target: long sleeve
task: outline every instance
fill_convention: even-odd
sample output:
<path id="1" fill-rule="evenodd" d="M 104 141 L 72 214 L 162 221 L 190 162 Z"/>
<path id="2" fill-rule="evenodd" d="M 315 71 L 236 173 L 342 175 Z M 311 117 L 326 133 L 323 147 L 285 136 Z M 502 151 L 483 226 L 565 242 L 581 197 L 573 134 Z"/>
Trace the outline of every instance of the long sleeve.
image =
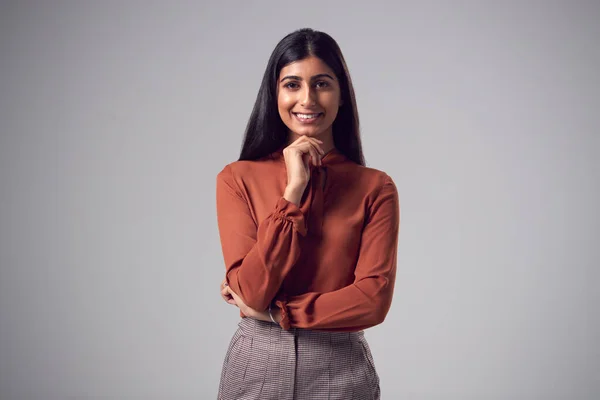
<path id="1" fill-rule="evenodd" d="M 217 217 L 219 233 L 226 271 L 226 279 L 231 289 L 241 297 L 245 304 L 254 309 L 261 311 L 266 309 L 280 287 L 282 282 L 300 256 L 300 235 L 307 235 L 304 215 L 298 206 L 281 196 L 276 203 L 273 212 L 257 225 L 253 217 L 247 202 L 235 180 L 231 166 L 227 165 L 217 176 L 216 193 Z"/>
<path id="2" fill-rule="evenodd" d="M 400 218 L 399 200 L 397 190 L 392 178 L 386 175 L 384 183 L 369 209 L 366 224 L 362 234 L 354 282 L 346 287 L 330 292 L 310 292 L 293 296 L 278 295 L 274 302 L 282 311 L 281 327 L 287 331 L 290 327 L 332 331 L 356 331 L 368 328 L 383 322 L 391 306 L 396 273 L 398 239 Z"/>

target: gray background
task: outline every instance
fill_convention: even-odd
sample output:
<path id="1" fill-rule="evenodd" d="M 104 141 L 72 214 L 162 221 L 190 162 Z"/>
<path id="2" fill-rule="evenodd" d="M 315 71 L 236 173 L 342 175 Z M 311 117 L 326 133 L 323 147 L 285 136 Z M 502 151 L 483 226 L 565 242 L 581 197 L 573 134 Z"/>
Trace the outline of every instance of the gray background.
<path id="1" fill-rule="evenodd" d="M 0 399 L 215 399 L 223 358 L 238 321 L 238 309 L 223 302 L 218 292 L 224 269 L 216 222 L 215 177 L 224 165 L 235 160 L 267 60 L 276 43 L 286 34 L 305 25 L 330 33 L 340 44 L 354 80 L 368 165 L 388 172 L 396 181 L 402 206 L 396 293 L 386 322 L 366 331 L 381 380 L 383 399 L 425 400 L 538 399 L 599 399 L 600 393 L 599 233 L 600 175 L 599 1 L 462 1 L 366 3 L 241 1 L 207 5 L 202 2 L 82 1 L 12 1 L 0 5 Z"/>

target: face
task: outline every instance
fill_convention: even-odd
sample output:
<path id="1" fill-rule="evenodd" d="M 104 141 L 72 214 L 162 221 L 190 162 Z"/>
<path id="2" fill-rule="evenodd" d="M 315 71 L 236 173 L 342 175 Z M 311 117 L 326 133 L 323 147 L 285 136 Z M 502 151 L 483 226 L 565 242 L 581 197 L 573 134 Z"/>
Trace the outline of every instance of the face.
<path id="1" fill-rule="evenodd" d="M 322 60 L 313 56 L 286 65 L 280 72 L 277 84 L 278 111 L 282 120 L 295 137 L 305 135 L 323 140 L 332 135 L 332 124 L 336 118 L 341 101 L 340 88 L 336 75 Z"/>

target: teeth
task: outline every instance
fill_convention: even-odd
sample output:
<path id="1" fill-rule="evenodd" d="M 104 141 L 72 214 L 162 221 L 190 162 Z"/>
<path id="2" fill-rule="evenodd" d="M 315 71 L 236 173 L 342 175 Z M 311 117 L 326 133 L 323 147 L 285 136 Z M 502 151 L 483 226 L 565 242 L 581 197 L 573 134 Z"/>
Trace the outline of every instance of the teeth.
<path id="1" fill-rule="evenodd" d="M 316 117 L 321 113 L 316 113 L 318 114 L 296 114 L 297 116 L 301 118 L 308 119 Z"/>

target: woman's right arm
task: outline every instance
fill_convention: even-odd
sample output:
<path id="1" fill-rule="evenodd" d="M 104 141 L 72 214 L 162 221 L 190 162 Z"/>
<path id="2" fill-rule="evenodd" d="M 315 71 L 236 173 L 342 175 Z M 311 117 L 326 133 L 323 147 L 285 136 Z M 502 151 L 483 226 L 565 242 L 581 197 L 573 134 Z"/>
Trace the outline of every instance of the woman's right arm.
<path id="1" fill-rule="evenodd" d="M 232 290 L 242 298 L 245 304 L 254 309 L 261 311 L 265 310 L 279 289 L 284 279 L 300 256 L 300 236 L 307 235 L 304 215 L 298 205 L 304 189 L 296 186 L 288 187 L 283 196 L 278 199 L 272 212 L 256 226 L 247 203 L 239 188 L 231 167 L 227 165 L 217 176 L 216 194 L 218 227 L 226 270 L 226 279 Z"/>

